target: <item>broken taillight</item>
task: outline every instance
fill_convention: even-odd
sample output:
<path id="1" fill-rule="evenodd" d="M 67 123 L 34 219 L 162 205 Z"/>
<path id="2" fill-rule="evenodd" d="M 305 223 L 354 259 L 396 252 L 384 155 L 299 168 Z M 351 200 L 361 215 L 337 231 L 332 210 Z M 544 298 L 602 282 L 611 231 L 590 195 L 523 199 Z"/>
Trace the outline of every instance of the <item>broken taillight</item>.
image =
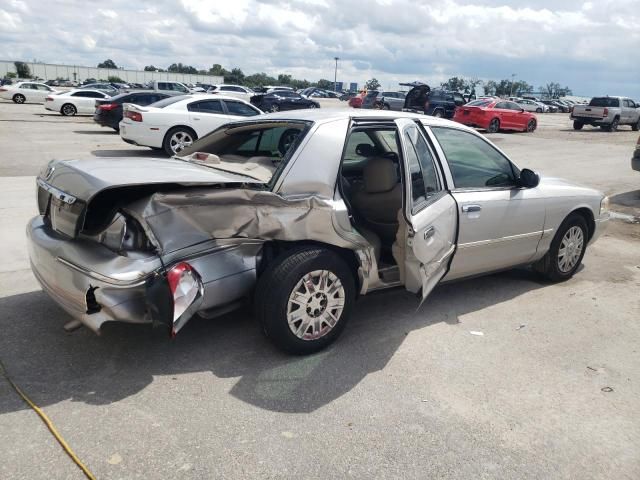
<path id="1" fill-rule="evenodd" d="M 180 262 L 167 271 L 167 279 L 173 300 L 173 315 L 171 333 L 174 336 L 182 326 L 195 314 L 202 299 L 204 289 L 202 281 L 196 270 L 188 262 Z"/>
<path id="2" fill-rule="evenodd" d="M 125 117 L 130 119 L 133 121 L 138 122 L 142 122 L 143 120 L 141 113 L 137 112 L 130 111 L 126 111 L 125 116 Z"/>

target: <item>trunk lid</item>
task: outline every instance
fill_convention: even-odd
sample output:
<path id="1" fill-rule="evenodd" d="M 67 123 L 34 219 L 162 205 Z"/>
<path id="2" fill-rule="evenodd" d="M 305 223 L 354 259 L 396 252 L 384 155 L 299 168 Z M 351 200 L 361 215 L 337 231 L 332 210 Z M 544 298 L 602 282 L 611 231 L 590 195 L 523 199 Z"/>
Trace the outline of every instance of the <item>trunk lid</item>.
<path id="1" fill-rule="evenodd" d="M 52 161 L 37 178 L 38 190 L 38 205 L 40 213 L 46 217 L 54 230 L 75 239 L 84 224 L 87 207 L 94 197 L 102 192 L 120 190 L 130 192 L 137 189 L 144 193 L 164 187 L 195 186 L 247 183 L 260 185 L 262 182 L 239 174 L 229 173 L 177 159 L 121 158 L 117 159 L 96 159 L 86 160 Z M 114 197 L 119 197 L 116 191 Z"/>

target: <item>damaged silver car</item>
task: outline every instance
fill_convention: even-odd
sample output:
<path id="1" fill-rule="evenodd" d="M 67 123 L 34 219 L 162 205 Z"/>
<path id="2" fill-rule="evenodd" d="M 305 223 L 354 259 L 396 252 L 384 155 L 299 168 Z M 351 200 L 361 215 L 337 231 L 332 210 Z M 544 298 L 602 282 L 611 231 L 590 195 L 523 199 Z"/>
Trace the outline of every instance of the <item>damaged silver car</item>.
<path id="1" fill-rule="evenodd" d="M 37 178 L 39 215 L 29 223 L 28 232 L 32 270 L 44 289 L 68 313 L 96 332 L 108 321 L 162 324 L 174 336 L 195 314 L 209 319 L 251 301 L 265 334 L 282 350 L 299 354 L 315 352 L 333 342 L 343 330 L 357 297 L 379 289 L 401 286 L 424 297 L 439 283 L 529 264 L 553 281 L 567 280 L 578 270 L 588 243 L 596 240 L 608 218 L 607 199 L 600 192 L 518 168 L 506 155 L 476 131 L 446 120 L 399 112 L 317 110 L 270 114 L 252 120 L 230 123 L 200 139 L 179 157 L 164 160 L 135 158 L 52 161 Z"/>

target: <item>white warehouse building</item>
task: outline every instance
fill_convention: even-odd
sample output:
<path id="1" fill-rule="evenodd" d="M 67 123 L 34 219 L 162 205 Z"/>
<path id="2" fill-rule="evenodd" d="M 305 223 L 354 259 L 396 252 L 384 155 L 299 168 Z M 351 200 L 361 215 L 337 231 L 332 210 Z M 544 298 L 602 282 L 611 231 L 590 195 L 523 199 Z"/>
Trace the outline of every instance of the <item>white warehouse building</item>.
<path id="1" fill-rule="evenodd" d="M 81 82 L 88 78 L 93 78 L 97 80 L 107 80 L 109 76 L 117 76 L 125 82 L 146 83 L 154 80 L 163 81 L 177 81 L 185 83 L 192 83 L 219 84 L 224 82 L 223 76 L 219 76 L 165 72 L 157 72 L 137 70 L 117 69 L 110 69 L 82 66 L 24 62 L 29 67 L 32 77 L 47 80 L 54 80 L 59 78 Z M 0 60 L 0 78 L 5 77 L 8 72 L 16 73 L 14 61 Z"/>

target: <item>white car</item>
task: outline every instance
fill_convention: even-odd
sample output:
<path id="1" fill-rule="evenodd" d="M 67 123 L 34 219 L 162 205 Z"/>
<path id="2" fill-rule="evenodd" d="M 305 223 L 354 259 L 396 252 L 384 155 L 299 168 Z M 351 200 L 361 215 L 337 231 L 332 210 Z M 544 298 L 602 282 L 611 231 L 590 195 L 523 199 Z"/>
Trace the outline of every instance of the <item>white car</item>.
<path id="1" fill-rule="evenodd" d="M 65 116 L 72 116 L 78 114 L 93 114 L 95 111 L 95 101 L 98 99 L 105 99 L 111 97 L 104 92 L 99 90 L 81 89 L 74 90 L 54 95 L 47 96 L 45 100 L 45 109 L 58 112 Z"/>
<path id="2" fill-rule="evenodd" d="M 34 82 L 20 82 L 13 85 L 5 85 L 0 88 L 0 98 L 7 100 L 11 100 L 15 103 L 22 104 L 26 102 L 31 103 L 44 103 L 47 96 L 57 94 L 57 90 L 53 89 L 46 84 Z"/>
<path id="3" fill-rule="evenodd" d="M 246 87 L 235 85 L 221 84 L 219 85 L 214 85 L 206 92 L 209 93 L 221 94 L 227 96 L 239 98 L 244 100 L 249 101 L 252 96 L 256 94 L 254 91 Z"/>
<path id="4" fill-rule="evenodd" d="M 524 99 L 519 99 L 514 101 L 526 111 L 531 112 L 541 113 L 545 113 L 549 111 L 549 107 L 546 105 L 532 100 Z"/>
<path id="5" fill-rule="evenodd" d="M 123 118 L 119 125 L 121 137 L 125 142 L 140 146 L 145 146 L 157 149 L 163 149 L 169 156 L 173 156 L 192 144 L 195 140 L 212 131 L 222 125 L 231 121 L 262 114 L 263 112 L 249 103 L 236 98 L 219 95 L 199 94 L 170 97 L 144 107 L 133 104 L 125 104 Z"/>

